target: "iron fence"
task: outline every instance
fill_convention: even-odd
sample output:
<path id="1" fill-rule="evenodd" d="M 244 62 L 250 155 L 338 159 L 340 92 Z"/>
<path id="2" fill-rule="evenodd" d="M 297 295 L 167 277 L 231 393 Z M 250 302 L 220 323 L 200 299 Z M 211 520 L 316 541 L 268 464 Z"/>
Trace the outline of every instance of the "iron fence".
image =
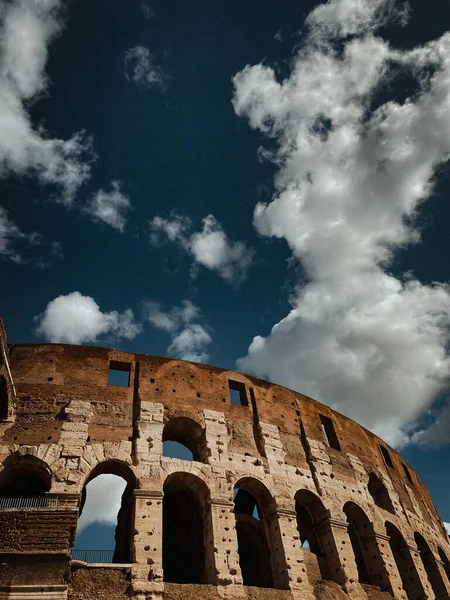
<path id="1" fill-rule="evenodd" d="M 71 554 L 73 560 L 77 560 L 92 564 L 93 563 L 111 564 L 113 561 L 114 550 L 72 550 Z"/>
<path id="2" fill-rule="evenodd" d="M 0 509 L 16 509 L 39 508 L 58 508 L 58 497 L 42 496 L 31 496 L 21 497 L 15 496 L 17 497 L 0 497 Z"/>

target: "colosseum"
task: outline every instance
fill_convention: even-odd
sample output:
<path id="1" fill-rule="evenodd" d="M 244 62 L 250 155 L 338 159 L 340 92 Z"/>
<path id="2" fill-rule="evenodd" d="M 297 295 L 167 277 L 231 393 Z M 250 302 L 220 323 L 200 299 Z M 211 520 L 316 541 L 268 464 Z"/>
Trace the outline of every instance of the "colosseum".
<path id="1" fill-rule="evenodd" d="M 394 449 L 352 420 L 299 393 L 253 377 L 207 365 L 95 347 L 48 344 L 7 345 L 5 331 L 0 320 L 0 599 L 43 600 L 218 600 L 223 598 L 247 600 L 390 600 L 441 600 L 450 598 L 450 540 L 430 496 L 418 476 Z M 108 472 L 126 480 L 116 527 L 114 553 L 109 561 L 81 559 L 72 549 L 88 481 Z M 176 440 L 192 452 L 193 461 L 164 457 L 163 443 Z M 110 385 L 109 374 L 116 371 L 125 376 L 125 385 Z"/>

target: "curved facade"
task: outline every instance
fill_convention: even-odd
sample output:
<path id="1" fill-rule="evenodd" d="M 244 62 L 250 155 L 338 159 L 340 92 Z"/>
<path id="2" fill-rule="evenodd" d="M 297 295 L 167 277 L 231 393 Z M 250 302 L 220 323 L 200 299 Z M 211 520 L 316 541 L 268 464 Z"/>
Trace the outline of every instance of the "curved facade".
<path id="1" fill-rule="evenodd" d="M 259 600 L 310 599 L 356 599 L 442 600 L 450 598 L 450 543 L 445 528 L 423 483 L 397 452 L 354 421 L 303 395 L 259 379 L 205 365 L 100 348 L 53 344 L 8 346 L 2 330 L 0 368 L 0 598 L 45 598 L 81 600 L 232 598 Z M 116 528 L 116 550 L 111 564 L 94 564 L 71 555 L 79 511 L 83 509 L 85 484 L 101 473 L 117 474 L 127 481 Z M 192 452 L 192 462 L 163 456 L 163 444 L 167 441 L 178 441 Z M 107 384 L 116 371 L 126 379 L 122 387 Z"/>

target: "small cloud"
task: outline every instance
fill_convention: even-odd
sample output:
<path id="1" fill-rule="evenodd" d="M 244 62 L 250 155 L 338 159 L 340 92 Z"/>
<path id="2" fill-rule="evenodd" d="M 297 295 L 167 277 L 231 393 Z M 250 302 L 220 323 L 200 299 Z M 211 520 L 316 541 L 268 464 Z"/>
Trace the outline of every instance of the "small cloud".
<path id="1" fill-rule="evenodd" d="M 84 296 L 77 291 L 66 295 L 62 295 L 49 302 L 44 312 L 34 318 L 37 325 L 36 333 L 52 343 L 60 343 L 79 344 L 96 341 L 99 337 L 109 334 L 119 338 L 132 339 L 142 332 L 142 326 L 135 322 L 133 313 L 130 308 L 121 313 L 114 311 L 107 313 L 102 312 L 93 298 L 88 296 Z"/>
<path id="2" fill-rule="evenodd" d="M 444 522 L 444 525 L 446 529 L 448 534 L 450 535 L 450 523 L 446 522 Z"/>
<path id="3" fill-rule="evenodd" d="M 5 208 L 0 206 L 0 258 L 7 259 L 19 264 L 30 263 L 35 264 L 41 268 L 48 267 L 57 259 L 62 258 L 61 242 L 53 242 L 47 243 L 38 232 L 25 233 L 13 222 Z"/>
<path id="4" fill-rule="evenodd" d="M 155 64 L 153 57 L 148 49 L 143 46 L 136 46 L 126 51 L 124 60 L 125 70 L 125 76 L 128 81 L 144 86 L 164 88 L 166 79 L 161 68 Z"/>
<path id="5" fill-rule="evenodd" d="M 195 263 L 216 272 L 228 282 L 238 283 L 245 279 L 249 267 L 252 261 L 254 253 L 244 242 L 234 242 L 229 239 L 217 219 L 211 214 L 207 215 L 202 222 L 203 227 L 200 232 L 192 233 L 192 223 L 187 217 L 173 213 L 170 219 L 165 219 L 161 217 L 154 217 L 150 224 L 150 242 L 157 245 L 166 237 L 169 241 L 178 243 L 181 247 L 193 256 Z"/>
<path id="6" fill-rule="evenodd" d="M 273 39 L 278 42 L 282 42 L 283 40 L 283 38 L 281 29 L 279 29 L 275 34 Z"/>
<path id="7" fill-rule="evenodd" d="M 174 307 L 170 310 L 166 312 L 162 309 L 159 303 L 151 301 L 145 303 L 144 308 L 145 317 L 154 327 L 171 334 L 172 340 L 167 350 L 169 354 L 181 359 L 197 362 L 207 362 L 209 355 L 206 350 L 207 346 L 213 341 L 204 326 L 194 322 L 200 320 L 201 316 L 199 308 L 188 300 L 184 300 L 180 307 Z"/>
<path id="8" fill-rule="evenodd" d="M 122 193 L 120 186 L 120 182 L 114 180 L 111 184 L 111 191 L 106 191 L 101 189 L 96 192 L 91 199 L 84 211 L 90 214 L 96 220 L 101 221 L 118 230 L 123 233 L 126 223 L 126 216 L 131 207 L 131 203 L 128 197 Z"/>
<path id="9" fill-rule="evenodd" d="M 143 13 L 146 18 L 153 18 L 155 15 L 154 3 L 153 0 L 141 0 L 140 3 L 140 7 Z"/>

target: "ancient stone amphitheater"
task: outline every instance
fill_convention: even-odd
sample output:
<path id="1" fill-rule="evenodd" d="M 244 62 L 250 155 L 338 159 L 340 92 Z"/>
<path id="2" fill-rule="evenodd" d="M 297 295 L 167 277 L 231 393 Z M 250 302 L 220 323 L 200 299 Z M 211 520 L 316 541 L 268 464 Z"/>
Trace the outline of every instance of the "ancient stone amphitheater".
<path id="1" fill-rule="evenodd" d="M 300 393 L 235 372 L 188 362 L 93 347 L 36 344 L 7 346 L 4 326 L 0 323 L 0 599 L 141 600 L 217 600 L 221 598 L 257 600 L 317 599 L 396 600 L 448 599 L 450 595 L 450 543 L 443 524 L 423 483 L 397 452 L 361 426 Z M 127 481 L 118 517 L 115 554 L 107 561 L 79 557 L 71 550 L 87 482 L 104 473 L 116 474 Z M 192 451 L 193 461 L 163 457 L 163 442 L 177 440 Z M 125 372 L 125 387 L 107 384 L 110 372 Z"/>

